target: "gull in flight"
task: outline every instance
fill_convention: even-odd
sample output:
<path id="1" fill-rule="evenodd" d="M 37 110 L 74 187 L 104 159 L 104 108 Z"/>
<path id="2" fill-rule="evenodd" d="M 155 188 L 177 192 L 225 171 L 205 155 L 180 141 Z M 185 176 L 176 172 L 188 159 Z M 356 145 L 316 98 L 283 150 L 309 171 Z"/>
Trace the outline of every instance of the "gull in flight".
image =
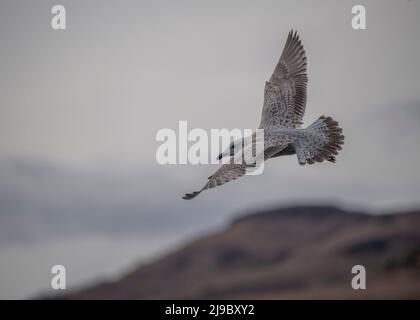
<path id="1" fill-rule="evenodd" d="M 309 164 L 325 161 L 336 162 L 336 157 L 344 141 L 344 137 L 338 123 L 330 117 L 321 116 L 316 121 L 306 128 L 300 128 L 306 105 L 307 97 L 307 65 L 305 51 L 297 33 L 292 31 L 289 32 L 285 47 L 270 79 L 265 85 L 264 100 L 261 119 L 259 128 L 264 130 L 264 160 L 286 155 L 296 155 L 300 165 Z M 194 198 L 202 191 L 222 185 L 246 174 L 247 163 L 226 163 L 221 166 L 208 180 L 201 190 L 185 194 L 184 199 L 189 200 Z M 228 156 L 232 158 L 235 148 L 239 142 L 242 146 L 242 140 L 232 142 L 227 150 L 220 154 L 218 159 Z"/>

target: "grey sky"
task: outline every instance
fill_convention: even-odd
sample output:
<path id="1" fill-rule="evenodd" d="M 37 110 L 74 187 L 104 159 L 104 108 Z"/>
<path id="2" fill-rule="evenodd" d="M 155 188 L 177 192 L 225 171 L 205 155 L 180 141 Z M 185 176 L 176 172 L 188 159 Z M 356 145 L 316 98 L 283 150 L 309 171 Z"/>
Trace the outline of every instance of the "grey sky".
<path id="1" fill-rule="evenodd" d="M 152 255 L 229 221 L 236 214 L 266 206 L 313 201 L 327 201 L 376 210 L 389 210 L 418 206 L 420 189 L 420 153 L 417 146 L 420 135 L 419 55 L 420 1 L 186 1 L 59 1 L 67 10 L 67 31 L 53 31 L 50 26 L 52 1 L 5 1 L 0 3 L 0 202 L 0 297 L 26 297 L 48 288 L 49 266 L 62 259 L 71 267 L 74 284 L 117 273 L 139 259 Z M 182 194 L 200 187 L 215 166 L 159 166 L 155 160 L 157 130 L 166 127 L 176 129 L 179 120 L 188 120 L 190 128 L 252 128 L 258 124 L 262 105 L 264 83 L 269 77 L 279 57 L 288 32 L 291 27 L 299 31 L 307 53 L 309 78 L 307 111 L 304 120 L 306 126 L 322 114 L 330 115 L 339 121 L 347 138 L 336 165 L 324 164 L 299 168 L 295 157 L 268 162 L 262 176 L 245 178 L 202 195 L 193 202 L 182 201 Z M 367 30 L 355 31 L 351 28 L 351 8 L 356 3 L 365 4 L 367 11 Z M 39 262 L 30 267 L 24 285 L 18 273 L 37 257 Z"/>

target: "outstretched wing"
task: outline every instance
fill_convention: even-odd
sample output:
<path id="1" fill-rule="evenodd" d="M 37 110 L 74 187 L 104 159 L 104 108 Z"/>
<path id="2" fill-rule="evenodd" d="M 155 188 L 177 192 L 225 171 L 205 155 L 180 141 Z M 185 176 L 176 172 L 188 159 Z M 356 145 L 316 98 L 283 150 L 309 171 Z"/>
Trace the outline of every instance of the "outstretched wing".
<path id="1" fill-rule="evenodd" d="M 307 96 L 307 87 L 306 58 L 304 49 L 297 33 L 292 30 L 289 34 L 284 48 L 279 61 L 270 79 L 265 86 L 264 102 L 261 119 L 260 128 L 265 128 L 273 126 L 288 128 L 295 128 L 301 124 L 305 109 Z"/>
<path id="2" fill-rule="evenodd" d="M 236 179 L 246 174 L 246 165 L 242 164 L 232 164 L 228 163 L 221 166 L 213 175 L 209 177 L 207 182 L 200 191 L 196 191 L 191 193 L 187 193 L 182 199 L 189 200 L 195 198 L 198 194 L 207 189 L 213 188 L 219 186 Z"/>
<path id="3" fill-rule="evenodd" d="M 198 194 L 207 189 L 213 188 L 219 186 L 236 179 L 246 174 L 248 168 L 249 172 L 250 172 L 259 168 L 256 164 L 248 164 L 244 163 L 240 164 L 231 163 L 223 164 L 213 175 L 208 178 L 208 182 L 205 184 L 201 190 L 190 193 L 185 194 L 184 199 L 189 200 L 195 198 Z M 285 146 L 279 145 L 274 147 L 268 148 L 264 151 L 264 160 L 271 158 L 275 154 L 281 151 Z M 252 146 L 255 147 L 255 145 Z"/>

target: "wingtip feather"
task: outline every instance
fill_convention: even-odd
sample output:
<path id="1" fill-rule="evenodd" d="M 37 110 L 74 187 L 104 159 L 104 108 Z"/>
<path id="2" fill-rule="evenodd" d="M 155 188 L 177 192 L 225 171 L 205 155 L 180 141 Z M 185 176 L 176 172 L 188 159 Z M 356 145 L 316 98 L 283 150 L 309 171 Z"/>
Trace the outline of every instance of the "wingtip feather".
<path id="1" fill-rule="evenodd" d="M 181 198 L 185 200 L 190 200 L 196 197 L 200 192 L 201 191 L 196 191 L 191 193 L 187 193 Z"/>

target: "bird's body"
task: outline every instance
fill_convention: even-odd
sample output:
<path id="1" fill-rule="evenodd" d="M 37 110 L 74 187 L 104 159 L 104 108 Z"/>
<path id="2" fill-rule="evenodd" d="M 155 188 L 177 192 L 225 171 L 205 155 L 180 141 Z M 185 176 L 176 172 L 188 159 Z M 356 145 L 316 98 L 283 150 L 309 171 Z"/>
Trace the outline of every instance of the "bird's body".
<path id="1" fill-rule="evenodd" d="M 261 120 L 259 128 L 264 130 L 264 160 L 275 158 L 280 156 L 296 154 L 300 165 L 311 164 L 325 160 L 335 162 L 335 156 L 341 148 L 344 138 L 342 131 L 337 122 L 330 117 L 321 116 L 307 128 L 300 128 L 306 105 L 307 95 L 307 88 L 306 59 L 305 52 L 296 32 L 290 31 L 283 52 L 269 81 L 266 82 Z M 218 186 L 242 176 L 246 174 L 246 170 L 251 165 L 244 163 L 228 163 L 223 165 L 213 175 L 209 177 L 208 181 L 200 191 L 187 194 L 182 198 L 189 200 L 197 196 L 201 191 Z M 220 155 L 219 159 L 225 156 L 233 158 L 234 146 L 239 143 L 236 141 L 231 144 L 230 148 Z M 255 154 L 255 142 L 252 146 Z M 256 139 L 248 139 L 250 143 Z"/>

